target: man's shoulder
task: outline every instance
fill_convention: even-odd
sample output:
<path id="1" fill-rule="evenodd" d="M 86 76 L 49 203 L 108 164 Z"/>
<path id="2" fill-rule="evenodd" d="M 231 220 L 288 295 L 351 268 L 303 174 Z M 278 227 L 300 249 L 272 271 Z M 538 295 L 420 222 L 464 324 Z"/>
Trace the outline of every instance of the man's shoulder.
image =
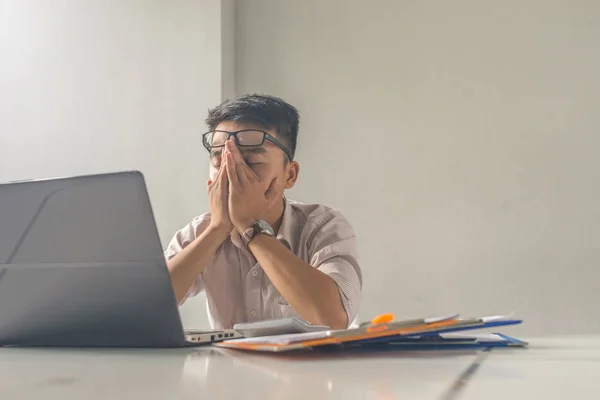
<path id="1" fill-rule="evenodd" d="M 345 216 L 338 210 L 332 207 L 326 205 L 310 203 L 310 204 L 288 199 L 287 201 L 289 206 L 293 209 L 294 213 L 303 224 L 309 224 L 319 228 L 330 222 L 341 222 L 345 224 L 349 224 Z"/>
<path id="2" fill-rule="evenodd" d="M 210 225 L 210 213 L 206 213 L 193 218 L 191 221 L 178 231 L 175 234 L 167 246 L 165 253 L 166 258 L 170 259 L 188 245 Z"/>
<path id="3" fill-rule="evenodd" d="M 200 225 L 210 223 L 211 219 L 211 214 L 210 212 L 206 212 L 197 216 L 192 219 L 191 224 L 199 226 Z"/>
<path id="4" fill-rule="evenodd" d="M 211 219 L 211 214 L 212 213 L 208 212 L 195 217 L 178 232 L 179 235 L 189 236 L 193 239 L 199 235 L 209 226 Z"/>
<path id="5" fill-rule="evenodd" d="M 211 213 L 207 212 L 194 217 L 190 223 L 197 235 L 201 234 L 210 224 L 211 220 Z"/>

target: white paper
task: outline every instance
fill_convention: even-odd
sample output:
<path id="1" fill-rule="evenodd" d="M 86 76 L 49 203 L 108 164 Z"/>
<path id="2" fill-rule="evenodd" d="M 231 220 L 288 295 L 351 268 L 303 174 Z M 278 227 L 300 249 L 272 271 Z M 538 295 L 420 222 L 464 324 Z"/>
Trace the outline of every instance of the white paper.
<path id="1" fill-rule="evenodd" d="M 459 333 L 443 333 L 439 335 L 445 339 L 476 339 L 477 341 L 481 341 L 489 343 L 490 342 L 499 342 L 506 341 L 506 339 L 496 334 L 491 333 L 479 334 L 472 334 L 468 335 Z"/>
<path id="2" fill-rule="evenodd" d="M 277 344 L 284 345 L 308 340 L 321 339 L 330 336 L 331 331 L 320 331 L 316 332 L 313 332 L 290 334 L 267 336 L 248 338 L 238 339 L 227 341 L 229 343 L 236 343 L 259 344 Z"/>
<path id="3" fill-rule="evenodd" d="M 509 319 L 513 317 L 514 313 L 511 313 L 511 314 L 503 316 L 501 315 L 492 316 L 488 316 L 480 318 L 481 321 L 485 323 L 493 322 L 494 321 L 505 320 Z"/>
<path id="4" fill-rule="evenodd" d="M 438 317 L 426 318 L 423 320 L 426 324 L 441 322 L 449 320 L 458 318 L 459 316 L 459 314 L 451 314 L 453 315 L 442 316 Z"/>

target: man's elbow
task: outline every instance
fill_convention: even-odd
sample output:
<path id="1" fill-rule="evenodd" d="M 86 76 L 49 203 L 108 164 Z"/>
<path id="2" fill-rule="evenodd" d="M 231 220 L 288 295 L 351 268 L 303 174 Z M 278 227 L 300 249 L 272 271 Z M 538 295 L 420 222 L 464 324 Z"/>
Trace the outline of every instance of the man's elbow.
<path id="1" fill-rule="evenodd" d="M 329 325 L 331 329 L 346 329 L 348 326 L 348 318 L 347 314 L 343 308 L 342 310 L 337 312 L 332 316 L 331 320 L 332 320 L 330 325 Z"/>
<path id="2" fill-rule="evenodd" d="M 333 330 L 344 329 L 348 328 L 348 317 L 346 312 L 342 306 L 342 309 L 333 311 L 333 310 L 325 315 L 321 315 L 318 319 L 319 320 L 315 325 L 322 325 L 327 326 Z"/>
<path id="3" fill-rule="evenodd" d="M 321 316 L 324 323 L 322 325 L 328 326 L 332 329 L 346 329 L 349 324 L 349 317 L 346 311 L 342 298 L 342 294 L 338 288 L 337 284 L 336 284 L 330 298 L 329 305 L 326 309 L 323 309 L 324 312 Z"/>

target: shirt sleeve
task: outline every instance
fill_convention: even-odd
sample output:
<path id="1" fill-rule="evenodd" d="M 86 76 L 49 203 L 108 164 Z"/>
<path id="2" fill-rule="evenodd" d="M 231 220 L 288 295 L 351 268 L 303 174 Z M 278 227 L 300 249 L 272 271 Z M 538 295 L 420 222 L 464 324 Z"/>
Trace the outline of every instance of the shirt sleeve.
<path id="1" fill-rule="evenodd" d="M 207 213 L 201 216 L 196 218 L 179 231 L 177 231 L 164 252 L 165 260 L 169 261 L 191 243 L 200 235 L 201 235 L 208 226 L 210 222 L 210 217 Z M 198 275 L 194 283 L 179 305 L 181 305 L 189 298 L 195 296 L 204 290 L 201 275 Z"/>
<path id="2" fill-rule="evenodd" d="M 352 323 L 357 314 L 360 303 L 362 291 L 362 274 L 359 262 L 356 237 L 352 227 L 346 218 L 336 211 L 319 217 L 314 220 L 316 233 L 310 245 L 310 264 L 329 276 L 334 280 L 338 287 L 343 305 L 348 317 L 348 326 Z"/>

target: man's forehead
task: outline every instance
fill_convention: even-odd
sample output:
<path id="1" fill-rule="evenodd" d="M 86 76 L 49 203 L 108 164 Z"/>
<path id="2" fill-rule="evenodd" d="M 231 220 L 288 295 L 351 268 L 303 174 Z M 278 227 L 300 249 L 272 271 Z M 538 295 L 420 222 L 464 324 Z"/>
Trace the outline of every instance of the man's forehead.
<path id="1" fill-rule="evenodd" d="M 230 132 L 235 132 L 245 130 L 258 130 L 263 131 L 268 133 L 275 138 L 280 139 L 276 129 L 272 129 L 265 126 L 259 123 L 246 122 L 223 121 L 216 126 L 213 130 L 220 130 Z"/>
<path id="2" fill-rule="evenodd" d="M 223 121 L 216 126 L 214 130 L 222 130 L 232 132 L 253 129 L 265 131 L 271 133 L 271 130 L 267 128 L 261 124 L 258 123 L 246 122 Z"/>

